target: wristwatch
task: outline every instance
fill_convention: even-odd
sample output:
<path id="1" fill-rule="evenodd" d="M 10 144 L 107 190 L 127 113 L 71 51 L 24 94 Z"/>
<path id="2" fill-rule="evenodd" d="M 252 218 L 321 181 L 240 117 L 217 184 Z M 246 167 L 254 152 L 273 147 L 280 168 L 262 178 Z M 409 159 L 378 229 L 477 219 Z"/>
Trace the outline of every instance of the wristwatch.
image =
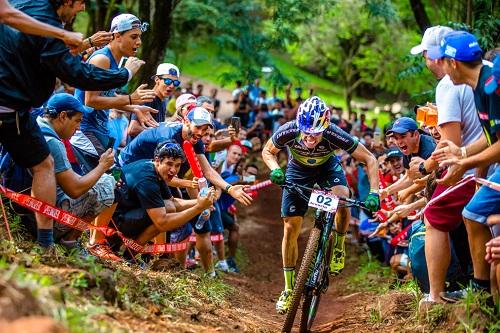
<path id="1" fill-rule="evenodd" d="M 418 169 L 421 174 L 425 176 L 426 175 L 430 174 L 425 168 L 424 162 L 423 162 L 419 165 L 419 169 Z"/>

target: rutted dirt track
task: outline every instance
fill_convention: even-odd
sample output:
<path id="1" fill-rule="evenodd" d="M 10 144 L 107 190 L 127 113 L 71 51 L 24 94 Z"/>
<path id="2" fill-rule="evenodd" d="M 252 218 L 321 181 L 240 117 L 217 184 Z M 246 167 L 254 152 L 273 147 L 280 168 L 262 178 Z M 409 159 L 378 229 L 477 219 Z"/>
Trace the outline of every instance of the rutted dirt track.
<path id="1" fill-rule="evenodd" d="M 280 331 L 284 317 L 276 314 L 274 307 L 277 298 L 283 287 L 282 263 L 281 258 L 281 241 L 283 233 L 282 225 L 279 214 L 281 197 L 279 188 L 273 186 L 260 192 L 256 203 L 245 211 L 239 219 L 242 238 L 241 242 L 249 258 L 249 264 L 243 271 L 245 278 L 229 278 L 230 283 L 251 296 L 248 304 L 240 304 L 261 319 L 261 327 L 263 331 Z M 346 278 L 356 271 L 357 260 L 349 260 L 346 270 L 338 277 L 332 280 L 327 294 L 322 297 L 319 311 L 312 332 L 363 332 L 367 330 L 365 323 L 370 311 L 366 307 L 375 301 L 374 296 L 366 293 L 343 294 Z M 305 245 L 312 222 L 309 218 L 304 224 L 299 240 L 300 252 L 304 250 Z M 356 256 L 355 252 L 351 254 L 351 258 Z"/>

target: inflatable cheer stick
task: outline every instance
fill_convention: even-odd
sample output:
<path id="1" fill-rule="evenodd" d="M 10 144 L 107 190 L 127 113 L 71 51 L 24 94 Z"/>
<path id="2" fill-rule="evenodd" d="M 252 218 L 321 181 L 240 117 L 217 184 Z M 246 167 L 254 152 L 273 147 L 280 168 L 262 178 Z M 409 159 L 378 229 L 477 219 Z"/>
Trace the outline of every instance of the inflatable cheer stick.
<path id="1" fill-rule="evenodd" d="M 204 177 L 200 166 L 199 161 L 194 150 L 192 143 L 187 140 L 183 142 L 183 149 L 194 176 L 198 178 L 198 185 L 201 196 L 206 196 L 208 192 L 208 186 L 207 181 Z M 202 229 L 205 223 L 210 217 L 210 210 L 206 209 L 201 213 L 199 218 L 195 225 L 195 228 Z"/>
<path id="2" fill-rule="evenodd" d="M 183 149 L 185 153 L 186 157 L 191 168 L 194 176 L 198 178 L 203 178 L 203 174 L 197 157 L 192 144 L 191 142 L 187 140 L 183 142 Z"/>

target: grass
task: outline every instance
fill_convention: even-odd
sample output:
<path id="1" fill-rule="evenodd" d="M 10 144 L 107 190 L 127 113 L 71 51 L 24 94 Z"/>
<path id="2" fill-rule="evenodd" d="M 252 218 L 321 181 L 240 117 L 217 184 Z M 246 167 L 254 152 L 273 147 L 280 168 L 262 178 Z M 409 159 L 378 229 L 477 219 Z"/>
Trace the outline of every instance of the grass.
<path id="1" fill-rule="evenodd" d="M 109 320 L 109 316 L 114 318 L 120 309 L 144 318 L 152 313 L 159 315 L 178 315 L 183 311 L 198 310 L 201 314 L 207 307 L 216 308 L 224 305 L 228 297 L 233 293 L 233 289 L 220 279 L 214 279 L 184 271 L 155 272 L 148 269 L 142 270 L 125 266 L 117 266 L 107 267 L 92 257 L 83 258 L 75 252 L 69 252 L 47 266 L 39 265 L 44 259 L 42 253 L 35 247 L 30 251 L 18 249 L 12 241 L 0 241 L 0 271 L 1 281 L 7 282 L 16 288 L 26 288 L 34 297 L 33 302 L 38 303 L 45 314 L 51 316 L 63 325 L 71 332 L 128 332 L 130 328 L 125 329 Z M 23 257 L 28 256 L 32 259 L 28 261 Z M 62 270 L 56 269 L 63 266 Z"/>
<path id="2" fill-rule="evenodd" d="M 178 65 L 182 73 L 195 79 L 205 80 L 219 85 L 224 86 L 225 82 L 222 81 L 221 74 L 225 72 L 230 72 L 236 70 L 229 64 L 221 61 L 218 57 L 217 47 L 213 44 L 193 44 L 188 48 L 188 52 L 181 54 L 176 54 L 173 52 L 167 52 L 165 61 L 173 62 Z M 346 108 L 346 104 L 343 95 L 343 87 L 338 85 L 331 81 L 327 80 L 294 65 L 290 59 L 283 55 L 277 53 L 273 53 L 270 58 L 274 64 L 284 75 L 290 79 L 295 86 L 301 86 L 303 89 L 303 96 L 307 97 L 309 93 L 309 89 L 314 89 L 315 93 L 329 103 L 341 107 Z M 381 127 L 389 121 L 389 114 L 383 112 L 376 114 L 371 110 L 366 112 L 368 120 L 378 118 L 378 126 Z M 264 78 L 261 82 L 261 86 L 267 90 L 270 96 L 271 88 Z M 284 93 L 278 91 L 278 97 L 284 98 Z M 230 83 L 229 88 L 233 88 L 233 83 Z M 291 96 L 295 96 L 294 91 Z M 358 98 L 357 101 L 363 101 Z"/>
<path id="3" fill-rule="evenodd" d="M 188 48 L 189 52 L 178 55 L 177 59 L 172 59 L 173 54 L 167 54 L 167 61 L 172 61 L 177 62 L 182 72 L 189 76 L 209 81 L 218 84 L 223 85 L 221 78 L 221 73 L 237 70 L 229 64 L 221 62 L 217 55 L 217 50 L 214 44 L 197 45 Z M 291 80 L 294 86 L 303 86 L 303 95 L 307 95 L 309 89 L 313 88 L 318 94 L 329 102 L 337 105 L 346 107 L 342 95 L 342 88 L 327 80 L 319 77 L 300 68 L 292 64 L 291 61 L 282 56 L 274 53 L 271 58 L 276 67 L 286 76 Z M 262 86 L 270 91 L 265 79 Z M 281 97 L 285 97 L 282 92 Z"/>
<path id="4" fill-rule="evenodd" d="M 460 331 L 471 332 L 478 332 L 482 331 L 487 332 L 500 332 L 500 304 L 491 305 L 492 300 L 490 295 L 484 292 L 473 292 L 471 288 L 468 287 L 466 297 L 461 302 L 457 303 L 456 308 L 459 315 L 457 316 L 460 323 L 459 328 Z"/>
<path id="5" fill-rule="evenodd" d="M 359 259 L 359 269 L 353 276 L 349 277 L 349 287 L 350 287 L 359 292 L 364 291 L 376 292 L 378 294 L 382 294 L 386 292 L 390 289 L 392 280 L 390 268 L 382 265 L 379 261 L 370 258 L 367 254 L 362 254 Z"/>

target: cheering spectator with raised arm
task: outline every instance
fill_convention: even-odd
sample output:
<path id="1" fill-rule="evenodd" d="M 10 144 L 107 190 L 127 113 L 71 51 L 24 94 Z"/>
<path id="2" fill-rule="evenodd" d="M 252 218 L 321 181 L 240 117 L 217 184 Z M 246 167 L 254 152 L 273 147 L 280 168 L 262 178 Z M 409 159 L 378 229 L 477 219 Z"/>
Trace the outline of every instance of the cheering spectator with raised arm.
<path id="1" fill-rule="evenodd" d="M 77 89 L 74 94 L 82 103 L 91 108 L 91 112 L 84 115 L 81 126 L 81 131 L 90 141 L 96 150 L 99 156 L 105 151 L 109 141 L 109 134 L 108 123 L 109 109 L 113 108 L 134 113 L 142 126 L 157 126 L 157 122 L 152 117 L 150 113 L 157 113 L 158 111 L 149 107 L 141 105 L 147 102 L 151 102 L 155 97 L 154 91 L 145 89 L 146 85 L 140 85 L 131 95 L 116 95 L 116 89 L 102 91 Z M 113 18 L 110 31 L 114 34 L 114 39 L 109 45 L 93 53 L 88 61 L 91 64 L 104 69 L 118 69 L 120 61 L 124 61 L 123 57 L 131 57 L 135 55 L 141 44 L 141 36 L 148 26 L 132 14 L 122 14 Z"/>
<path id="2" fill-rule="evenodd" d="M 124 68 L 108 71 L 81 62 L 81 58 L 72 56 L 66 45 L 61 40 L 33 36 L 22 33 L 5 25 L 0 25 L 0 70 L 2 78 L 0 82 L 0 143 L 20 166 L 31 169 L 33 177 L 32 195 L 51 204 L 55 203 L 56 189 L 53 158 L 34 117 L 30 117 L 30 109 L 41 105 L 48 100 L 54 89 L 56 77 L 73 86 L 85 89 L 109 89 L 124 86 L 144 63 L 136 58 L 130 59 Z M 59 28 L 64 24 L 72 21 L 77 13 L 84 10 L 84 2 L 79 0 L 34 2 L 26 0 L 14 1 L 14 6 L 22 7 L 26 14 L 46 23 Z M 53 246 L 53 220 L 36 213 L 38 232 L 37 241 L 42 247 L 47 248 Z"/>
<path id="3" fill-rule="evenodd" d="M 61 39 L 71 50 L 77 51 L 82 48 L 83 40 L 83 36 L 81 33 L 64 30 L 63 28 L 48 24 L 42 22 L 33 18 L 19 10 L 11 6 L 7 0 L 0 0 L 0 23 L 10 26 L 24 33 L 34 35 Z M 75 1 L 77 6 L 84 5 L 84 1 Z"/>
<path id="4" fill-rule="evenodd" d="M 467 84 L 473 89 L 475 105 L 487 140 L 481 139 L 461 148 L 449 141 L 439 143 L 443 150 L 436 151 L 435 158 L 441 161 L 441 166 L 449 166 L 446 176 L 437 182 L 444 184 L 452 184 L 460 180 L 468 169 L 479 167 L 486 167 L 500 161 L 500 99 L 500 95 L 495 93 L 487 94 L 485 90 L 485 82 L 492 77 L 492 67 L 482 64 L 482 51 L 474 35 L 464 31 L 454 31 L 445 35 L 441 45 L 428 50 L 429 59 L 442 59 L 444 71 L 449 75 L 452 82 L 456 85 Z M 490 266 L 485 260 L 486 253 L 485 244 L 493 237 L 486 223 L 489 216 L 500 213 L 500 192 L 483 185 L 463 210 L 463 216 L 465 220 L 468 233 L 470 248 L 474 271 L 474 278 L 472 282 L 473 290 L 490 290 Z M 456 292 L 441 294 L 442 298 L 449 301 L 455 301 L 465 296 L 467 290 L 461 290 Z M 496 167 L 493 174 L 488 180 L 498 183 L 500 182 L 500 168 Z M 443 161 L 440 156 L 450 150 L 457 155 Z"/>

